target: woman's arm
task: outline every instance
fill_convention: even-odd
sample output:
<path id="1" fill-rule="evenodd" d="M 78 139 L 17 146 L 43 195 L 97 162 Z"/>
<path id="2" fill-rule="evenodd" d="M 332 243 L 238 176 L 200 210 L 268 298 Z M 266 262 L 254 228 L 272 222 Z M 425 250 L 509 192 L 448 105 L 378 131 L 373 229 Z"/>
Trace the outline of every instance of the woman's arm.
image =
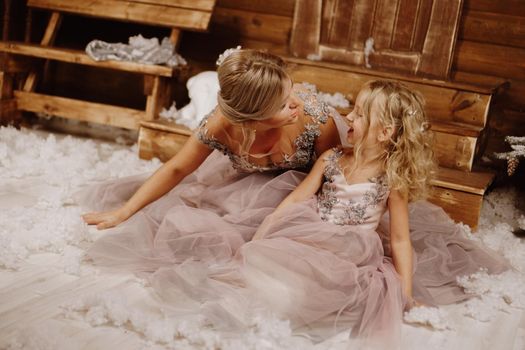
<path id="1" fill-rule="evenodd" d="M 83 220 L 88 224 L 97 225 L 97 229 L 105 229 L 115 226 L 124 221 L 141 209 L 150 203 L 158 199 L 168 192 L 184 179 L 188 175 L 198 168 L 213 150 L 202 144 L 193 134 L 178 153 L 156 171 L 137 191 L 122 207 L 110 211 L 89 213 L 82 215 Z"/>
<path id="2" fill-rule="evenodd" d="M 305 200 L 317 193 L 322 183 L 325 166 L 325 157 L 333 151 L 329 150 L 322 155 L 316 162 L 307 176 L 279 205 L 273 213 L 266 218 L 253 237 L 252 240 L 264 238 L 266 233 L 266 229 L 271 223 L 274 217 L 275 217 L 282 211 L 291 204 Z"/>
<path id="3" fill-rule="evenodd" d="M 340 135 L 336 124 L 334 120 L 334 116 L 331 114 L 325 124 L 321 124 L 319 128 L 320 130 L 320 134 L 317 138 L 314 146 L 316 154 L 319 155 L 326 151 L 338 146 L 342 144 Z"/>
<path id="4" fill-rule="evenodd" d="M 409 302 L 412 302 L 412 284 L 413 262 L 413 253 L 409 230 L 408 207 L 408 201 L 407 196 L 397 191 L 391 191 L 388 201 L 388 205 L 390 221 L 390 227 L 391 245 L 393 261 L 396 270 L 401 277 L 403 290 Z"/>

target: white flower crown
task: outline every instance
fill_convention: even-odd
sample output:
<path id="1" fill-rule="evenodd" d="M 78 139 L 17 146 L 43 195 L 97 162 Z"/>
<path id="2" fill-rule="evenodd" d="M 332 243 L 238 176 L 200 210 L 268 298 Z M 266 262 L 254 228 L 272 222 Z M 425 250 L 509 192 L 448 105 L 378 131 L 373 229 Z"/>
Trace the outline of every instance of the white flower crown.
<path id="1" fill-rule="evenodd" d="M 219 66 L 222 64 L 225 59 L 233 53 L 238 51 L 241 50 L 241 46 L 239 45 L 235 48 L 230 48 L 226 50 L 221 54 L 219 56 L 216 62 L 216 65 Z"/>

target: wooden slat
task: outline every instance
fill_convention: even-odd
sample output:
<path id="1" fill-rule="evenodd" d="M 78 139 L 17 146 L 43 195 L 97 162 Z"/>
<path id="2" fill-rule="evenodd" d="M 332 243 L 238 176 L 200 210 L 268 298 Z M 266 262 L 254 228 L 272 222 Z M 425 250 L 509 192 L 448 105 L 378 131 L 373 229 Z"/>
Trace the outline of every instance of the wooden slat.
<path id="1" fill-rule="evenodd" d="M 192 135 L 192 130 L 185 126 L 163 119 L 152 121 L 141 121 L 140 126 L 154 130 L 183 135 L 188 136 Z"/>
<path id="2" fill-rule="evenodd" d="M 404 14 L 402 18 L 397 17 L 396 19 L 391 46 L 395 50 L 408 51 L 413 50 L 414 46 L 413 44 L 417 27 L 418 12 L 420 5 L 420 1 L 406 0 L 399 0 L 397 12 Z"/>
<path id="3" fill-rule="evenodd" d="M 215 6 L 216 0 L 119 0 L 123 2 L 138 3 L 156 5 L 161 6 L 176 7 L 180 7 L 190 9 L 195 9 L 203 11 L 207 11 L 211 12 Z"/>
<path id="4" fill-rule="evenodd" d="M 488 187 L 492 182 L 494 178 L 494 174 L 489 172 L 471 172 L 469 173 L 457 170 L 441 167 L 438 170 L 436 178 L 432 182 L 433 185 L 479 195 L 483 195 Z"/>
<path id="5" fill-rule="evenodd" d="M 29 92 L 15 91 L 14 95 L 17 103 L 18 109 L 38 113 L 45 113 L 51 115 L 72 119 L 109 125 L 130 129 L 138 129 L 139 125 L 139 121 L 145 118 L 145 112 L 128 108 L 113 106 L 61 97 Z"/>
<path id="6" fill-rule="evenodd" d="M 525 48 L 525 16 L 519 16 L 499 14 L 471 10 L 467 10 L 463 15 L 462 25 L 459 37 L 463 40 L 482 42 L 505 46 L 512 46 Z"/>
<path id="7" fill-rule="evenodd" d="M 432 13 L 421 57 L 421 64 L 418 68 L 418 72 L 442 79 L 448 79 L 453 62 L 453 56 L 459 24 L 460 16 L 463 0 L 441 0 L 433 2 Z"/>
<path id="8" fill-rule="evenodd" d="M 241 10 L 222 8 L 217 8 L 214 13 L 213 18 L 213 25 L 214 31 L 224 28 L 245 38 L 252 39 L 281 44 L 287 44 L 293 20 L 289 17 L 258 13 Z"/>
<path id="9" fill-rule="evenodd" d="M 16 54 L 54 60 L 91 66 L 100 67 L 138 73 L 155 75 L 169 77 L 173 75 L 174 69 L 169 67 L 157 65 L 149 65 L 132 62 L 122 61 L 95 61 L 82 51 L 63 48 L 45 47 L 37 45 L 27 44 L 12 42 L 0 42 L 0 51 Z"/>
<path id="10" fill-rule="evenodd" d="M 138 141 L 139 147 L 139 157 L 142 159 L 151 159 L 155 157 L 164 162 L 168 160 L 176 154 L 182 147 L 187 140 L 189 136 L 171 132 L 161 131 L 143 126 L 141 126 L 139 132 L 139 137 Z"/>
<path id="11" fill-rule="evenodd" d="M 0 124 L 4 125 L 10 122 L 14 119 L 16 119 L 17 104 L 15 99 L 11 99 L 5 100 L 0 100 Z"/>
<path id="12" fill-rule="evenodd" d="M 483 200 L 483 195 L 474 194 L 441 187 L 436 187 L 431 195 L 428 199 L 428 201 L 443 208 L 446 213 L 456 222 L 461 222 L 470 226 L 474 230 L 477 228 Z"/>
<path id="13" fill-rule="evenodd" d="M 0 100 L 9 99 L 13 98 L 13 75 L 5 72 L 4 71 L 0 71 Z"/>
<path id="14" fill-rule="evenodd" d="M 284 16 L 288 17 L 293 18 L 294 9 L 295 5 L 295 0 L 218 0 L 217 3 L 216 8 L 225 8 L 241 10 Z"/>
<path id="15" fill-rule="evenodd" d="M 522 0 L 506 0 L 502 1 L 486 0 L 465 0 L 465 8 L 471 10 L 475 10 L 496 13 L 506 14 L 520 16 L 525 17 L 525 2 Z"/>
<path id="16" fill-rule="evenodd" d="M 376 1 L 376 8 L 373 20 L 372 36 L 374 39 L 376 49 L 382 50 L 391 48 L 391 46 L 395 25 L 397 8 L 400 0 L 391 0 L 389 1 Z M 360 15 L 358 12 L 354 15 Z"/>
<path id="17" fill-rule="evenodd" d="M 466 171 L 471 171 L 476 155 L 477 138 L 462 136 L 446 133 L 434 131 L 434 143 L 433 150 L 440 166 Z"/>
<path id="18" fill-rule="evenodd" d="M 353 23 L 347 19 L 352 17 L 346 14 L 352 14 L 354 7 L 354 1 L 325 0 L 322 4 L 322 24 L 320 42 L 321 44 L 328 45 L 341 46 L 346 47 L 348 41 L 348 37 L 351 31 L 350 27 Z M 338 16 L 339 13 L 344 13 L 346 16 Z"/>
<path id="19" fill-rule="evenodd" d="M 459 71 L 469 72 L 525 80 L 525 49 L 506 46 L 502 46 L 484 43 L 473 42 L 471 41 L 458 40 L 457 44 L 455 64 L 455 69 Z"/>
<path id="20" fill-rule="evenodd" d="M 293 23 L 290 41 L 290 51 L 294 56 L 305 57 L 310 54 L 316 54 L 318 50 L 318 46 L 320 39 L 322 12 L 322 0 L 296 0 Z"/>
<path id="21" fill-rule="evenodd" d="M 158 77 L 154 77 L 152 90 L 150 94 L 148 95 L 146 103 L 146 114 L 145 116 L 146 120 L 153 120 L 158 118 L 159 114 L 163 108 L 168 108 L 171 101 L 171 88 L 169 82 L 165 78 L 156 76 Z"/>
<path id="22" fill-rule="evenodd" d="M 137 3 L 129 3 L 124 1 L 114 0 L 67 1 L 59 0 L 28 0 L 28 6 L 55 11 L 67 12 L 76 14 L 114 19 L 118 20 L 136 22 L 151 25 L 182 28 L 190 30 L 207 30 L 211 16 L 211 12 L 192 10 L 188 9 Z"/>

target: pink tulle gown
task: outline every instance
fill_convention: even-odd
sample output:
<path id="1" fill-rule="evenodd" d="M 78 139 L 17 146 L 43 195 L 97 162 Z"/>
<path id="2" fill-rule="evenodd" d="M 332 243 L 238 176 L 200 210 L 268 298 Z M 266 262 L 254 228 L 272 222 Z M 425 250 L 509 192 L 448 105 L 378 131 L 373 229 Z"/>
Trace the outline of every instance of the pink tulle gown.
<path id="1" fill-rule="evenodd" d="M 176 314 L 198 313 L 205 316 L 213 327 L 238 330 L 249 326 L 257 312 L 268 312 L 290 321 L 293 328 L 322 340 L 342 330 L 352 328 L 352 337 L 364 341 L 364 345 L 393 348 L 399 343 L 400 327 L 405 300 L 390 254 L 388 238 L 388 216 L 384 215 L 389 191 L 382 176 L 361 184 L 347 184 L 338 163 L 341 152 L 336 150 L 326 159 L 325 180 L 320 193 L 310 200 L 292 205 L 277 217 L 264 221 L 265 239 L 250 241 L 255 231 L 286 195 L 290 193 L 304 177 L 304 173 L 288 169 L 309 165 L 314 158 L 313 145 L 319 131 L 319 124 L 326 120 L 327 111 L 318 104 L 305 103 L 305 113 L 311 119 L 295 142 L 296 152 L 279 165 L 262 170 L 231 153 L 207 132 L 205 120 L 199 132 L 200 140 L 221 152 L 214 152 L 198 170 L 170 192 L 97 240 L 87 252 L 96 265 L 145 273 L 169 310 Z M 417 261 L 414 277 L 414 298 L 429 305 L 457 302 L 469 297 L 456 285 L 456 276 L 474 273 L 482 266 L 495 273 L 509 268 L 504 260 L 467 239 L 441 209 L 426 202 L 418 202 L 410 206 L 410 230 Z M 144 178 L 128 178 L 101 185 L 84 193 L 79 200 L 85 205 L 101 209 L 114 207 L 130 196 Z"/>

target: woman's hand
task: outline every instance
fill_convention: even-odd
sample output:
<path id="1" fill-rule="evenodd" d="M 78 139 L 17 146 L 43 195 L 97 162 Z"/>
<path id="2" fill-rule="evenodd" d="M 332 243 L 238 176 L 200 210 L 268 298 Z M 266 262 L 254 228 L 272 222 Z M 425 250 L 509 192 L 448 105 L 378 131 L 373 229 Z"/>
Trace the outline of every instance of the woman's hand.
<path id="1" fill-rule="evenodd" d="M 100 230 L 107 229 L 116 226 L 127 219 L 130 215 L 125 212 L 123 208 L 119 208 L 114 210 L 102 212 L 95 212 L 89 213 L 82 215 L 82 219 L 89 225 L 96 225 L 97 229 Z"/>

